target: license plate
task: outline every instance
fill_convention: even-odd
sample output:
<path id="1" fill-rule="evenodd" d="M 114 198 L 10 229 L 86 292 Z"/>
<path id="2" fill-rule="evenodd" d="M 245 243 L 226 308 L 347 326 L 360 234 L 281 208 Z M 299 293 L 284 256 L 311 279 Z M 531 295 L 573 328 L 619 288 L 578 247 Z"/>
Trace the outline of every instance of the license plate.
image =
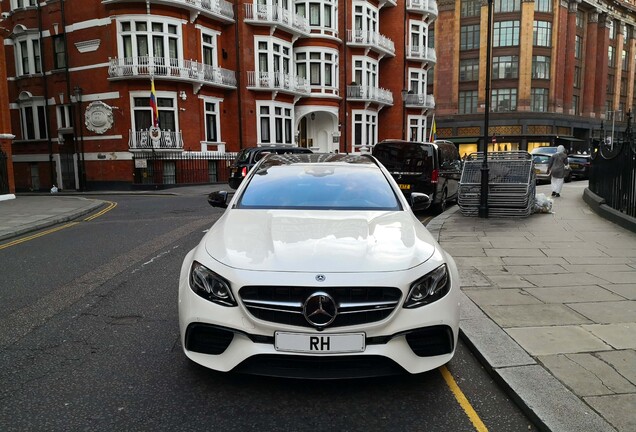
<path id="1" fill-rule="evenodd" d="M 539 169 L 535 169 L 535 173 L 537 174 L 541 174 L 541 170 Z"/>
<path id="2" fill-rule="evenodd" d="M 301 353 L 312 353 L 316 354 L 327 353 L 340 353 L 363 352 L 365 349 L 365 333 L 331 334 L 313 334 L 299 333 L 275 332 L 275 348 L 277 351 Z"/>
<path id="3" fill-rule="evenodd" d="M 571 169 L 578 169 L 581 167 L 577 164 L 570 164 Z"/>
<path id="4" fill-rule="evenodd" d="M 399 184 L 399 188 L 402 190 L 409 190 L 411 189 L 411 185 L 409 184 Z"/>

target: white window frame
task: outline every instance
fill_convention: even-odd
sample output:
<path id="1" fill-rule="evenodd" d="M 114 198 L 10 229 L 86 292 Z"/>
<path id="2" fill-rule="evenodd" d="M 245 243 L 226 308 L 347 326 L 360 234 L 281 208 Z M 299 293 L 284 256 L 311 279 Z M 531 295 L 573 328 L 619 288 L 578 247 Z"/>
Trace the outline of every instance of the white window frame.
<path id="1" fill-rule="evenodd" d="M 339 81 L 339 54 L 338 50 L 319 47 L 302 47 L 294 49 L 294 59 L 295 73 L 298 77 L 303 78 L 310 86 L 312 92 L 324 92 L 328 89 L 331 95 L 338 89 Z M 318 63 L 322 66 L 319 68 L 320 78 L 319 84 L 312 84 L 311 76 L 312 70 L 312 63 Z M 331 83 L 327 84 L 327 65 L 331 66 L 331 70 L 330 75 Z M 299 66 L 304 66 L 304 75 L 299 72 Z M 313 55 L 319 54 L 319 59 L 314 59 L 310 58 Z M 304 54 L 304 59 L 298 59 Z M 331 55 L 331 59 L 327 58 Z"/>
<path id="2" fill-rule="evenodd" d="M 414 20 L 409 20 L 409 33 L 408 40 L 411 47 L 411 51 L 413 51 L 421 53 L 425 51 L 428 46 L 428 24 L 422 21 Z M 417 41 L 417 45 L 415 44 L 414 39 Z"/>
<path id="3" fill-rule="evenodd" d="M 212 62 L 209 66 L 216 68 L 218 67 L 219 58 L 219 54 L 218 37 L 220 33 L 207 28 L 199 27 L 200 31 L 201 49 L 201 64 L 208 65 L 205 61 L 205 47 L 212 49 Z M 209 43 L 204 41 L 204 37 L 211 37 L 211 42 Z"/>
<path id="4" fill-rule="evenodd" d="M 125 15 L 116 17 L 117 39 L 117 47 L 118 57 L 122 58 L 126 58 L 126 51 L 124 41 L 126 36 L 130 36 L 131 42 L 132 59 L 137 59 L 144 56 L 139 54 L 138 38 L 145 35 L 148 52 L 147 57 L 158 59 L 163 59 L 165 63 L 174 66 L 183 65 L 184 55 L 182 24 L 181 20 L 164 16 L 152 15 Z M 160 35 L 163 39 L 163 55 L 155 55 L 153 38 Z M 170 39 L 176 39 L 177 55 L 174 59 L 170 57 Z M 139 22 L 144 22 L 146 25 L 146 31 L 136 31 L 135 24 Z M 153 23 L 161 24 L 164 31 L 160 32 L 154 32 L 152 27 Z M 176 25 L 176 33 L 168 33 L 168 25 Z M 121 26 L 125 23 L 130 23 L 130 30 L 124 31 Z M 179 64 L 172 64 L 175 62 Z"/>
<path id="5" fill-rule="evenodd" d="M 221 136 L 221 124 L 220 119 L 221 107 L 220 105 L 223 100 L 218 98 L 208 97 L 202 96 L 203 107 L 204 117 L 203 121 L 204 125 L 204 138 L 203 142 L 206 144 L 218 144 L 223 143 Z M 216 132 L 216 141 L 208 141 L 208 115 L 212 113 L 215 116 L 214 120 Z M 213 111 L 208 111 L 207 104 L 211 104 L 215 107 Z"/>
<path id="6" fill-rule="evenodd" d="M 60 129 L 72 128 L 74 123 L 73 115 L 73 111 L 70 104 L 66 104 L 64 105 L 59 105 L 56 107 L 57 121 L 57 128 Z"/>
<path id="7" fill-rule="evenodd" d="M 174 103 L 172 107 L 158 107 L 158 111 L 174 111 L 175 127 L 174 131 L 178 132 L 180 130 L 177 92 L 163 91 L 155 91 L 157 100 L 161 98 L 172 99 Z M 133 91 L 129 92 L 131 124 L 131 130 L 133 131 L 144 130 L 142 129 L 137 129 L 135 122 L 135 98 L 150 98 L 150 88 L 146 91 Z M 148 107 L 139 107 L 138 110 L 149 110 L 152 108 Z M 158 127 L 162 130 L 166 129 L 160 122 Z"/>
<path id="8" fill-rule="evenodd" d="M 356 35 L 360 32 L 364 35 L 369 32 L 376 33 L 378 32 L 379 22 L 379 9 L 366 1 L 354 1 L 352 7 L 353 12 L 352 15 L 352 27 Z"/>
<path id="9" fill-rule="evenodd" d="M 43 97 L 32 97 L 24 98 L 21 96 L 18 102 L 20 117 L 20 124 L 22 140 L 26 141 L 43 140 L 47 138 L 47 123 L 46 104 Z M 30 108 L 32 108 L 33 124 L 33 137 L 28 137 L 27 119 L 26 108 Z M 44 117 L 43 119 L 39 118 L 41 113 Z M 41 122 L 45 122 L 42 127 Z"/>
<path id="10" fill-rule="evenodd" d="M 352 110 L 351 114 L 352 128 L 352 153 L 359 153 L 364 149 L 370 152 L 377 142 L 378 138 L 378 112 L 365 110 Z M 355 126 L 360 125 L 360 132 L 359 135 Z"/>
<path id="11" fill-rule="evenodd" d="M 11 0 L 10 4 L 11 10 L 21 10 L 31 8 L 36 8 L 37 6 L 37 0 Z"/>
<path id="12" fill-rule="evenodd" d="M 409 68 L 408 71 L 409 80 L 408 81 L 408 90 L 413 92 L 414 94 L 423 95 L 427 94 L 427 87 L 428 71 L 423 69 L 415 68 Z M 413 83 L 417 81 L 418 88 L 414 88 Z"/>
<path id="13" fill-rule="evenodd" d="M 407 139 L 411 141 L 420 142 L 427 142 L 429 137 L 427 135 L 427 117 L 423 115 L 408 115 L 407 119 L 408 129 L 408 135 Z"/>
<path id="14" fill-rule="evenodd" d="M 337 0 L 297 0 L 295 3 L 295 13 L 306 18 L 312 33 L 316 31 L 322 34 L 336 37 L 338 33 L 338 4 Z M 319 24 L 312 24 L 311 10 L 310 5 L 314 5 L 318 6 L 318 18 Z M 330 21 L 330 25 L 324 24 L 328 20 Z"/>
<path id="15" fill-rule="evenodd" d="M 295 133 L 293 127 L 295 123 L 294 112 L 294 105 L 290 103 L 284 103 L 272 101 L 256 101 L 256 108 L 257 139 L 259 145 L 265 145 L 274 144 L 291 146 L 295 144 Z M 266 119 L 267 131 L 270 138 L 266 141 L 263 140 L 264 133 L 262 121 Z M 276 126 L 279 119 L 281 123 L 281 139 L 277 141 L 276 130 Z M 264 116 L 261 109 L 267 109 L 268 113 Z M 289 127 L 289 136 L 287 136 L 286 131 Z M 280 110 L 280 115 L 275 111 Z"/>
<path id="16" fill-rule="evenodd" d="M 275 78 L 273 74 L 277 73 L 285 75 L 289 75 L 296 72 L 293 60 L 293 48 L 292 43 L 275 37 L 254 37 L 254 50 L 256 75 L 262 77 L 264 73 L 270 77 Z M 261 64 L 260 59 L 261 55 L 267 56 L 266 70 L 261 70 Z M 262 43 L 267 44 L 265 48 L 261 49 L 260 44 Z"/>
<path id="17" fill-rule="evenodd" d="M 352 82 L 356 82 L 358 86 L 378 88 L 378 79 L 379 61 L 370 57 L 362 56 L 352 56 Z"/>
<path id="18" fill-rule="evenodd" d="M 40 74 L 42 73 L 42 42 L 37 30 L 27 30 L 23 33 L 21 33 L 14 38 L 14 46 L 16 73 L 16 76 L 24 76 Z M 23 42 L 26 47 L 26 58 L 28 62 L 26 71 L 23 62 L 23 51 L 25 48 Z M 36 50 L 38 51 L 36 56 Z"/>

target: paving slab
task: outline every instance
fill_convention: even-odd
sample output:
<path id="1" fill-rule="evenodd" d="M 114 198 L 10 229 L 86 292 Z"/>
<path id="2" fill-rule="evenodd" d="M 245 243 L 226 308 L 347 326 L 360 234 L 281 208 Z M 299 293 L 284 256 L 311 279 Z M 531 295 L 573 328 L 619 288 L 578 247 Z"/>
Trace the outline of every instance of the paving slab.
<path id="1" fill-rule="evenodd" d="M 594 322 L 599 324 L 622 323 L 633 323 L 636 316 L 636 301 L 625 300 L 616 302 L 599 302 L 581 303 L 569 304 L 571 308 Z"/>
<path id="2" fill-rule="evenodd" d="M 443 247 L 451 256 L 456 257 L 473 257 L 486 256 L 483 248 L 471 247 L 456 246 L 454 247 Z"/>
<path id="3" fill-rule="evenodd" d="M 632 270 L 630 271 L 621 271 L 613 272 L 609 271 L 603 272 L 601 271 L 594 273 L 596 276 L 601 278 L 609 282 L 618 284 L 622 284 L 631 283 L 636 281 L 636 270 Z"/>
<path id="4" fill-rule="evenodd" d="M 546 256 L 551 257 L 566 257 L 564 258 L 573 257 L 607 257 L 608 255 L 603 251 L 597 248 L 588 247 L 584 248 L 574 248 L 563 247 L 559 248 L 545 248 L 541 250 Z"/>
<path id="5" fill-rule="evenodd" d="M 588 397 L 583 399 L 589 404 L 613 425 L 614 425 L 619 432 L 632 432 L 636 430 L 636 410 L 633 408 L 636 407 L 636 394 L 626 394 L 622 395 L 613 395 Z"/>
<path id="6" fill-rule="evenodd" d="M 591 333 L 606 343 L 616 349 L 636 349 L 636 322 L 626 322 L 628 323 L 605 324 L 601 324 L 583 325 L 582 328 Z M 632 318 L 636 321 L 636 316 Z M 636 368 L 636 361 L 634 365 Z"/>
<path id="7" fill-rule="evenodd" d="M 538 257 L 507 257 L 500 257 L 504 264 L 509 265 L 559 265 L 569 263 L 564 258 L 556 257 L 536 256 Z"/>
<path id="8" fill-rule="evenodd" d="M 524 278 L 536 286 L 541 287 L 581 286 L 594 285 L 598 285 L 608 282 L 595 276 L 583 273 L 577 273 L 573 274 L 569 273 L 564 273 L 562 274 L 536 275 L 525 275 Z"/>
<path id="9" fill-rule="evenodd" d="M 484 251 L 487 256 L 498 257 L 544 257 L 546 256 L 541 249 L 535 249 L 531 248 L 525 249 L 484 249 Z"/>
<path id="10" fill-rule="evenodd" d="M 502 259 L 498 257 L 461 257 L 453 256 L 456 262 L 459 267 L 477 267 L 498 265 L 502 265 L 503 263 Z"/>
<path id="11" fill-rule="evenodd" d="M 628 284 L 602 284 L 601 286 L 629 300 L 636 300 L 636 283 L 632 283 Z"/>
<path id="12" fill-rule="evenodd" d="M 598 338 L 586 331 L 581 326 L 556 326 L 534 327 L 512 328 L 506 329 L 506 332 L 530 354 L 533 356 L 540 356 L 571 353 L 593 352 L 606 350 L 610 350 L 611 347 Z"/>
<path id="13" fill-rule="evenodd" d="M 636 385 L 636 350 L 619 350 L 596 353 L 599 358 L 606 362 L 616 369 L 617 372 L 627 379 L 633 384 Z"/>
<path id="14" fill-rule="evenodd" d="M 576 394 L 583 397 L 623 393 L 636 392 L 636 387 L 614 369 L 611 365 L 590 353 L 582 354 L 562 354 L 538 357 L 539 361 L 556 377 Z"/>
<path id="15" fill-rule="evenodd" d="M 530 327 L 553 326 L 562 326 L 574 324 L 591 324 L 594 323 L 564 305 L 552 304 L 538 304 L 536 305 L 489 306 L 479 305 L 487 315 L 502 327 L 506 328 L 511 327 Z"/>
<path id="16" fill-rule="evenodd" d="M 472 289 L 465 292 L 467 296 L 480 305 L 512 305 L 535 304 L 541 304 L 541 301 L 521 290 L 515 289 Z"/>
<path id="17" fill-rule="evenodd" d="M 523 290 L 545 303 L 556 303 L 558 304 L 569 303 L 603 301 L 619 301 L 624 299 L 604 288 L 597 286 L 567 286 L 565 287 L 549 287 L 527 288 Z"/>
<path id="18" fill-rule="evenodd" d="M 492 286 L 492 284 L 489 280 L 485 278 L 481 272 L 473 267 L 467 268 L 461 268 L 459 269 L 461 284 L 462 288 L 479 287 L 485 287 Z"/>
<path id="19" fill-rule="evenodd" d="M 492 275 L 487 278 L 492 281 L 493 284 L 501 288 L 520 288 L 531 287 L 535 286 L 522 277 L 517 275 Z"/>
<path id="20" fill-rule="evenodd" d="M 613 427 L 593 410 L 586 406 L 580 398 L 575 395 L 541 366 L 536 365 L 496 369 L 496 372 L 510 389 L 518 396 L 522 403 L 537 415 L 539 421 L 544 425 L 546 430 L 562 432 L 581 432 L 585 431 L 604 432 L 616 432 Z"/>
<path id="21" fill-rule="evenodd" d="M 567 263 L 572 264 L 589 264 L 593 265 L 597 264 L 602 265 L 629 264 L 633 263 L 635 262 L 633 258 L 625 257 L 611 257 L 607 256 L 603 257 L 581 257 L 567 256 L 562 259 Z"/>

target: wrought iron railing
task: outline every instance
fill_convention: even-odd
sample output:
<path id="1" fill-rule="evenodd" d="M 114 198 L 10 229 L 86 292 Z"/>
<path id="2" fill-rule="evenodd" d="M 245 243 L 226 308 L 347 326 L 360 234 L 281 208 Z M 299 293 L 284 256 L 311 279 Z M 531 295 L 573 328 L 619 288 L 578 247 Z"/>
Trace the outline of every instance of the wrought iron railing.
<path id="1" fill-rule="evenodd" d="M 161 130 L 157 136 L 158 137 L 153 137 L 150 130 L 142 130 L 138 131 L 130 131 L 129 138 L 129 149 L 134 150 L 167 150 L 169 151 L 182 150 L 183 146 L 182 133 L 179 131 Z"/>
<path id="2" fill-rule="evenodd" d="M 280 25 L 290 30 L 304 35 L 308 35 L 310 30 L 308 19 L 288 9 L 270 4 L 263 5 L 261 4 L 255 5 L 251 3 L 245 3 L 245 20 L 269 25 Z"/>
<path id="3" fill-rule="evenodd" d="M 369 101 L 389 105 L 393 105 L 393 96 L 391 91 L 386 89 L 371 86 L 351 85 L 347 87 L 347 98 L 351 100 Z"/>
<path id="4" fill-rule="evenodd" d="M 199 13 L 228 22 L 234 22 L 234 14 L 232 5 L 233 4 L 225 0 L 159 0 L 155 3 L 162 3 L 168 5 L 189 9 L 195 14 Z M 102 0 L 103 5 L 104 4 L 127 2 L 131 0 Z"/>
<path id="5" fill-rule="evenodd" d="M 364 46 L 368 46 L 377 50 L 391 55 L 395 55 L 395 45 L 393 41 L 380 33 L 369 31 L 357 30 L 347 30 L 347 42 L 352 44 Z"/>
<path id="6" fill-rule="evenodd" d="M 229 165 L 236 157 L 237 153 L 222 153 L 189 152 L 177 153 L 173 152 L 159 153 L 142 152 L 133 154 L 133 165 L 134 169 L 133 184 L 139 188 L 172 185 L 195 184 L 224 183 L 229 180 Z"/>
<path id="7" fill-rule="evenodd" d="M 192 60 L 177 59 L 147 56 L 138 56 L 140 57 L 120 58 L 113 58 L 109 59 L 109 77 L 114 78 L 145 77 L 168 78 L 231 87 L 236 87 L 236 77 L 234 71 L 208 65 Z"/>
<path id="8" fill-rule="evenodd" d="M 270 90 L 284 90 L 298 94 L 309 94 L 310 90 L 308 81 L 303 77 L 281 72 L 263 72 L 247 71 L 247 87 Z"/>

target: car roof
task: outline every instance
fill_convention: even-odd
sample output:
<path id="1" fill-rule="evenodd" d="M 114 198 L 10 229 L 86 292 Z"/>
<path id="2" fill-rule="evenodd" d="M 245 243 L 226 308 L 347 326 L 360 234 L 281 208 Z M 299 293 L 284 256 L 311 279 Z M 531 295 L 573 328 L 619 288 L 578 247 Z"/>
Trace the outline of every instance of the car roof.
<path id="1" fill-rule="evenodd" d="M 372 156 L 368 154 L 355 154 L 333 153 L 298 153 L 296 154 L 272 154 L 267 156 L 263 161 L 260 168 L 266 168 L 272 166 L 299 164 L 331 164 L 335 163 L 355 165 L 378 165 L 376 159 Z"/>

